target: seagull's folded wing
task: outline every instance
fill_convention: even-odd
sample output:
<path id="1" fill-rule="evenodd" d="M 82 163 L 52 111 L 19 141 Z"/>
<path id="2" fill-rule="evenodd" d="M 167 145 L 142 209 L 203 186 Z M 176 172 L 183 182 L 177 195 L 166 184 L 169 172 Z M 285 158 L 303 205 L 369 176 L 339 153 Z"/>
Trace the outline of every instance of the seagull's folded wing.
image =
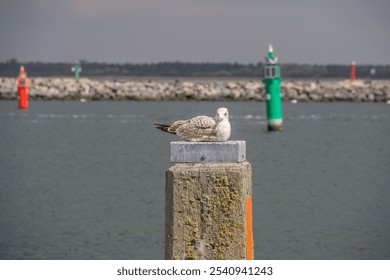
<path id="1" fill-rule="evenodd" d="M 198 116 L 181 125 L 181 126 L 176 129 L 176 134 L 183 139 L 187 141 L 206 141 L 215 138 L 215 134 L 213 130 L 215 123 L 214 119 L 210 117 L 206 116 Z"/>
<path id="2" fill-rule="evenodd" d="M 213 118 L 206 116 L 199 116 L 195 117 L 190 120 L 191 126 L 201 129 L 213 128 L 215 125 L 215 121 Z"/>

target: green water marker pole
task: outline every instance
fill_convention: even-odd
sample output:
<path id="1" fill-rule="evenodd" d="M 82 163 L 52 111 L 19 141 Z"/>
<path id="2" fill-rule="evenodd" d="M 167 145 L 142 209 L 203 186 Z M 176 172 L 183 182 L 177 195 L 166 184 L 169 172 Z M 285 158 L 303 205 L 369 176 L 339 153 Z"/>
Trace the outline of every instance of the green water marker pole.
<path id="1" fill-rule="evenodd" d="M 269 45 L 268 57 L 266 57 L 266 63 L 264 69 L 264 77 L 263 81 L 265 85 L 266 103 L 268 126 L 268 131 L 278 131 L 282 130 L 282 110 L 281 93 L 281 89 L 280 82 L 281 84 L 280 70 L 280 66 L 277 62 L 278 58 L 274 56 L 273 49 L 272 45 Z"/>
<path id="2" fill-rule="evenodd" d="M 74 75 L 77 82 L 79 79 L 79 74 L 82 70 L 82 69 L 79 62 L 77 62 L 73 65 L 75 66 L 72 66 L 71 71 L 74 72 Z"/>

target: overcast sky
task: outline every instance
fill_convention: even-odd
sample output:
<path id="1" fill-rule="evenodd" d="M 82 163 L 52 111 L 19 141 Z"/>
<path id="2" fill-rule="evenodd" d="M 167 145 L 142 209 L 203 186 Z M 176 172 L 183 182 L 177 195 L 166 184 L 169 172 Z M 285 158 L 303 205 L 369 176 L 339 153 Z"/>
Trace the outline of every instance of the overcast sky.
<path id="1" fill-rule="evenodd" d="M 100 62 L 129 63 L 186 62 L 202 62 L 257 63 L 263 59 L 267 52 L 268 44 L 272 43 L 280 62 L 320 64 L 349 64 L 354 60 L 359 64 L 390 64 L 390 0 L 192 0 L 0 0 L 0 63 L 15 57 L 20 62 L 40 61 L 45 62 L 73 62 L 79 59 Z"/>

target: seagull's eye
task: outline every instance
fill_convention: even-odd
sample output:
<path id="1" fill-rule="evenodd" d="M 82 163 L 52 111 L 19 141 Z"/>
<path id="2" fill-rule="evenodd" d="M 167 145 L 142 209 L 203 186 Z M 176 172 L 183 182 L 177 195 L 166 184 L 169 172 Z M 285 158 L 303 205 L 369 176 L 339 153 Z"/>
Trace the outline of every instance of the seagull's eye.
<path id="1" fill-rule="evenodd" d="M 227 116 L 227 112 L 223 114 L 225 115 L 223 116 Z"/>

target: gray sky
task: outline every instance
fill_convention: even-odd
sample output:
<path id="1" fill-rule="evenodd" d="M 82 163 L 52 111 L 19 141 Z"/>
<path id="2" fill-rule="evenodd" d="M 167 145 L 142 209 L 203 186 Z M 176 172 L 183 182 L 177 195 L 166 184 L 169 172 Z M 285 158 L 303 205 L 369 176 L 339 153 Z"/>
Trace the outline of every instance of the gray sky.
<path id="1" fill-rule="evenodd" d="M 0 0 L 0 62 L 13 58 L 23 62 L 31 61 L 54 62 L 72 62 L 78 59 L 85 59 L 89 61 L 123 63 L 148 63 L 181 61 L 186 62 L 219 62 L 258 63 L 266 56 L 268 43 L 272 43 L 276 54 L 281 62 L 320 64 L 349 64 L 354 60 L 359 64 L 390 64 L 390 0 L 192 0 Z"/>

